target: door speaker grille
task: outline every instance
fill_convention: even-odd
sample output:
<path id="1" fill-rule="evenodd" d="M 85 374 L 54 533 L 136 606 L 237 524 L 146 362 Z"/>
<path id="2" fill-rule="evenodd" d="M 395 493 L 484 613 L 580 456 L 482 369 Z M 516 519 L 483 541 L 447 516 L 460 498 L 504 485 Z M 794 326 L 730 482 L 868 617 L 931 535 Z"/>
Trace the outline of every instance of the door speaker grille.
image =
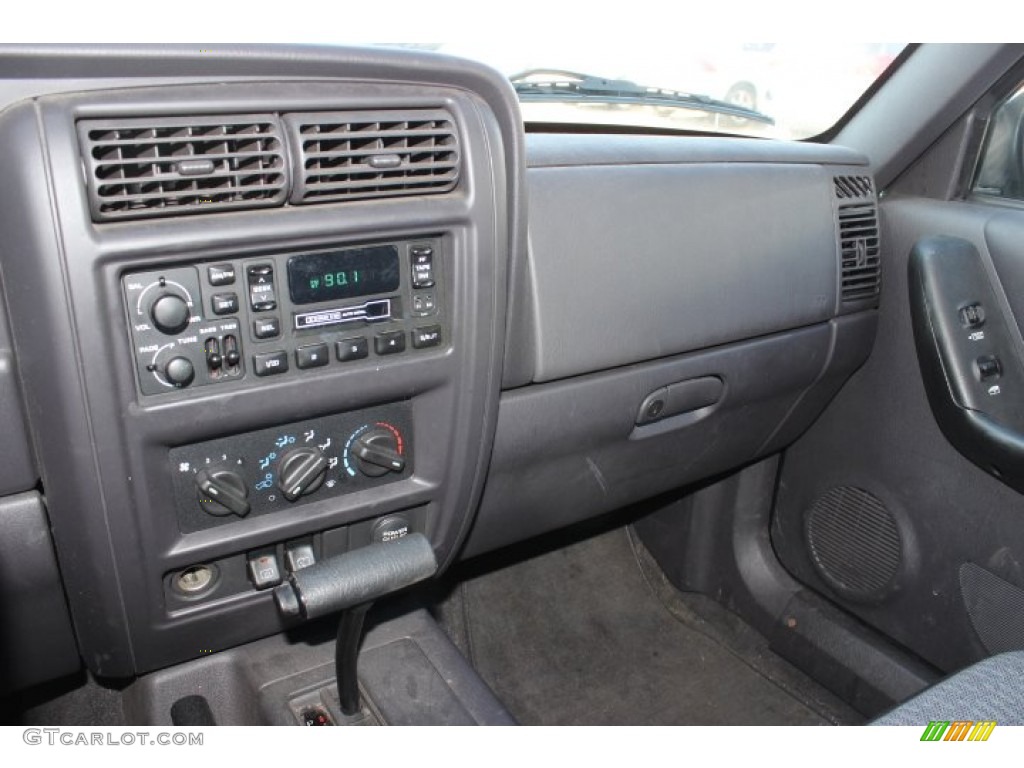
<path id="1" fill-rule="evenodd" d="M 805 533 L 812 562 L 823 580 L 839 594 L 852 600 L 874 602 L 882 599 L 891 592 L 903 558 L 903 546 L 899 529 L 893 516 L 881 501 L 863 489 L 840 486 L 832 489 L 817 499 L 806 515 Z"/>
<path id="2" fill-rule="evenodd" d="M 1024 590 L 973 563 L 964 563 L 959 570 L 961 594 L 972 625 L 987 651 L 992 654 L 1008 651 L 1024 649 Z"/>

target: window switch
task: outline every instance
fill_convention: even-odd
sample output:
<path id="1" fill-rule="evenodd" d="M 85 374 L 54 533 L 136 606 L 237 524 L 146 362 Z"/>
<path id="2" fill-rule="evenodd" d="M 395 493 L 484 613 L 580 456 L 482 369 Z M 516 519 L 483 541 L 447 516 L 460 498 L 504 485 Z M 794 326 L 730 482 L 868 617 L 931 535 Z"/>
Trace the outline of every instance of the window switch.
<path id="1" fill-rule="evenodd" d="M 974 303 L 961 308 L 959 311 L 960 320 L 962 325 L 967 328 L 979 328 L 985 323 L 985 315 L 983 307 L 978 303 Z"/>
<path id="2" fill-rule="evenodd" d="M 985 381 L 992 379 L 997 378 L 1001 375 L 1001 364 L 997 356 L 987 356 L 979 357 L 976 362 L 980 380 Z"/>

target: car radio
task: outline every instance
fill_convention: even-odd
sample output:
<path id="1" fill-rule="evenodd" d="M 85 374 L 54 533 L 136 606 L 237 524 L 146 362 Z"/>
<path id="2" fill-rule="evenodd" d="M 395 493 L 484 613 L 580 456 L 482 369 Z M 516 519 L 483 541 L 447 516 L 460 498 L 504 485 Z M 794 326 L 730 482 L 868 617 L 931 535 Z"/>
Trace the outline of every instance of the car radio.
<path id="1" fill-rule="evenodd" d="M 121 277 L 140 392 L 147 397 L 181 389 L 284 375 L 301 375 L 304 371 L 441 347 L 448 342 L 449 325 L 443 310 L 443 238 L 438 236 L 351 246 L 330 247 L 191 264 L 160 270 L 131 272 Z"/>

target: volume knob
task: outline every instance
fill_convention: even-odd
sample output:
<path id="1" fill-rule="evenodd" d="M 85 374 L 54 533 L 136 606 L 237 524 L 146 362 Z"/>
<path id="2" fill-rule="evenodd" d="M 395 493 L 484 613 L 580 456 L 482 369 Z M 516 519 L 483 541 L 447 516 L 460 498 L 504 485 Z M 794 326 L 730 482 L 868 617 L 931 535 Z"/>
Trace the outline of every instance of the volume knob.
<path id="1" fill-rule="evenodd" d="M 168 335 L 175 335 L 181 332 L 188 326 L 191 316 L 191 310 L 186 300 L 175 294 L 167 293 L 161 295 L 155 300 L 150 309 L 150 315 L 154 325 L 161 332 Z"/>

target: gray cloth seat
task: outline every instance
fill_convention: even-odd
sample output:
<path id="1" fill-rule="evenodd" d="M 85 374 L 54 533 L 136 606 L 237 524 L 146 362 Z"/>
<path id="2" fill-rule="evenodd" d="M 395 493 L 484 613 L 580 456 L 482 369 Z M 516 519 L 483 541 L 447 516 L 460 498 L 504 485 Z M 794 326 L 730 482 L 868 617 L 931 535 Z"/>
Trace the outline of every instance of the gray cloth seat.
<path id="1" fill-rule="evenodd" d="M 994 656 L 963 669 L 905 702 L 873 722 L 873 725 L 925 725 L 934 720 L 994 720 L 1000 725 L 1024 725 L 1024 651 L 1013 651 Z"/>

